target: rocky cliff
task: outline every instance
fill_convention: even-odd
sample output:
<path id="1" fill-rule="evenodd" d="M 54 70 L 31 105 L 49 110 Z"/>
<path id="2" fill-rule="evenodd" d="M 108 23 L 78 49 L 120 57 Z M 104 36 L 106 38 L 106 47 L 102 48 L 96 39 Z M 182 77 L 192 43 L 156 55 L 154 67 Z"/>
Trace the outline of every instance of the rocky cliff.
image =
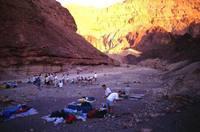
<path id="1" fill-rule="evenodd" d="M 117 4 L 107 8 L 103 9 L 96 9 L 71 5 L 67 5 L 67 6 L 74 17 L 78 26 L 78 31 L 89 41 L 96 47 L 102 51 L 107 53 L 116 54 L 120 54 L 130 48 L 136 49 L 144 53 L 155 47 L 158 45 L 163 45 L 176 43 L 176 39 L 177 35 L 184 36 L 184 34 L 188 33 L 194 38 L 198 38 L 200 35 L 199 22 L 200 24 L 200 1 L 198 0 L 137 0 L 126 0 L 121 4 Z M 193 29 L 190 28 L 193 27 Z"/>
<path id="2" fill-rule="evenodd" d="M 96 49 L 88 42 L 82 37 L 76 33 L 77 27 L 74 20 L 69 11 L 63 8 L 59 3 L 54 0 L 5 0 L 0 0 L 0 42 L 0 67 L 1 71 L 7 71 L 8 68 L 17 71 L 24 68 L 29 71 L 35 70 L 28 68 L 34 67 L 39 71 L 43 70 L 50 71 L 54 71 L 53 69 L 59 70 L 67 65 L 76 64 L 90 64 L 94 65 L 99 64 L 109 64 L 113 62 L 105 55 Z"/>

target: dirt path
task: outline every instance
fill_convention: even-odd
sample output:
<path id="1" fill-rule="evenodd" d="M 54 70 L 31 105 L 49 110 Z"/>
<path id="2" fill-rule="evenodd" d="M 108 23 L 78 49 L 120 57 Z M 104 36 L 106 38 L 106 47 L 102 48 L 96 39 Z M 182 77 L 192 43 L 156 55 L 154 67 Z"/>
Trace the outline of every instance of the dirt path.
<path id="1" fill-rule="evenodd" d="M 191 111 L 190 107 L 184 111 L 172 113 L 169 114 L 165 111 L 169 104 L 169 102 L 161 100 L 159 97 L 163 84 L 161 78 L 160 80 L 161 71 L 149 68 L 132 66 L 130 67 L 110 67 L 86 68 L 89 69 L 81 73 L 83 75 L 88 75 L 93 71 L 97 72 L 98 76 L 98 81 L 92 85 L 88 85 L 68 84 L 62 89 L 51 87 L 44 87 L 40 90 L 33 85 L 29 84 L 20 84 L 18 88 L 15 89 L 3 90 L 0 91 L 0 95 L 7 96 L 10 98 L 19 102 L 27 102 L 28 105 L 32 106 L 38 110 L 39 114 L 32 116 L 10 120 L 2 123 L 0 123 L 0 128 L 1 132 L 14 132 L 18 131 L 23 132 L 41 132 L 52 132 L 61 131 L 65 132 L 67 131 L 71 132 L 74 131 L 78 132 L 87 131 L 100 131 L 98 132 L 107 131 L 142 131 L 142 128 L 147 128 L 146 130 L 158 131 L 167 132 L 174 132 L 187 130 L 184 125 L 185 122 L 181 124 L 181 122 L 185 120 L 180 118 L 188 117 L 187 110 Z M 100 85 L 105 83 L 114 91 L 121 89 L 126 90 L 130 95 L 138 93 L 146 94 L 143 98 L 139 100 L 124 100 L 115 104 L 114 108 L 115 118 L 92 119 L 88 119 L 86 122 L 78 121 L 73 124 L 62 124 L 55 126 L 51 123 L 46 123 L 41 117 L 50 113 L 56 110 L 60 110 L 64 108 L 67 104 L 75 100 L 80 97 L 85 96 L 93 96 L 97 98 L 97 100 L 93 106 L 99 107 L 101 103 L 105 101 L 103 98 L 104 92 Z M 174 122 L 180 123 L 180 124 L 174 124 Z M 180 115 L 185 115 L 183 117 Z M 181 121 L 176 121 L 180 119 Z"/>

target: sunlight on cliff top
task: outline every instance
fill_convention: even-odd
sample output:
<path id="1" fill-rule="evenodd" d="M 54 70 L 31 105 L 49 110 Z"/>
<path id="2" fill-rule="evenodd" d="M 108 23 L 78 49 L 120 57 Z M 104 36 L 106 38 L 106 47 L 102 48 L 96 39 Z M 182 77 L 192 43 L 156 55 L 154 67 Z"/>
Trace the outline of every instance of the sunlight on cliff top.
<path id="1" fill-rule="evenodd" d="M 59 2 L 63 5 L 68 4 L 77 4 L 83 6 L 87 6 L 87 7 L 89 6 L 99 8 L 104 8 L 112 5 L 116 3 L 122 2 L 125 0 L 56 0 Z"/>

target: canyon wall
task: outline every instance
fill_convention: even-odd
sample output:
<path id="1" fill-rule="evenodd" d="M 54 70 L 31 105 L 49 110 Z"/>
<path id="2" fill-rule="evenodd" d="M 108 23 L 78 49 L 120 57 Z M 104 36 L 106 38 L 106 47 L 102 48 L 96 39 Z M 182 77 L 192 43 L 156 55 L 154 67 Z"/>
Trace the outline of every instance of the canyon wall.
<path id="1" fill-rule="evenodd" d="M 68 65 L 79 64 L 85 65 L 112 64 L 112 60 L 107 57 L 107 56 L 96 49 L 88 42 L 81 36 L 76 33 L 77 27 L 74 20 L 69 11 L 62 7 L 59 3 L 54 0 L 5 0 L 0 0 L 0 43 L 0 71 L 4 73 L 10 71 L 10 72 L 24 70 L 31 72 L 32 71 L 36 71 L 40 72 L 44 71 L 48 72 L 59 71 L 68 66 Z"/>
<path id="2" fill-rule="evenodd" d="M 200 23 L 200 0 L 136 0 L 126 0 L 121 4 L 116 4 L 112 6 L 107 8 L 99 9 L 83 7 L 75 5 L 66 5 L 74 17 L 77 23 L 78 31 L 82 35 L 97 48 L 102 51 L 109 54 L 121 54 L 129 49 L 135 49 L 145 53 L 155 47 L 159 45 L 163 45 L 172 44 L 176 43 L 177 36 L 183 36 L 187 33 L 191 35 L 193 39 L 194 38 L 198 38 L 200 35 L 199 23 Z"/>

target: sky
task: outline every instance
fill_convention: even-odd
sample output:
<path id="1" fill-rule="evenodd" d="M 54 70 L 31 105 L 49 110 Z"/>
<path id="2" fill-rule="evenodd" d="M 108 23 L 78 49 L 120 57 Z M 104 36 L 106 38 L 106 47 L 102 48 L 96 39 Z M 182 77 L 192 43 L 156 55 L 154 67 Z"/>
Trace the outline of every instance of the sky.
<path id="1" fill-rule="evenodd" d="M 107 7 L 114 4 L 119 2 L 123 2 L 125 0 L 56 0 L 59 2 L 63 5 L 64 4 L 78 4 L 84 6 L 92 6 L 98 8 L 102 8 Z"/>

